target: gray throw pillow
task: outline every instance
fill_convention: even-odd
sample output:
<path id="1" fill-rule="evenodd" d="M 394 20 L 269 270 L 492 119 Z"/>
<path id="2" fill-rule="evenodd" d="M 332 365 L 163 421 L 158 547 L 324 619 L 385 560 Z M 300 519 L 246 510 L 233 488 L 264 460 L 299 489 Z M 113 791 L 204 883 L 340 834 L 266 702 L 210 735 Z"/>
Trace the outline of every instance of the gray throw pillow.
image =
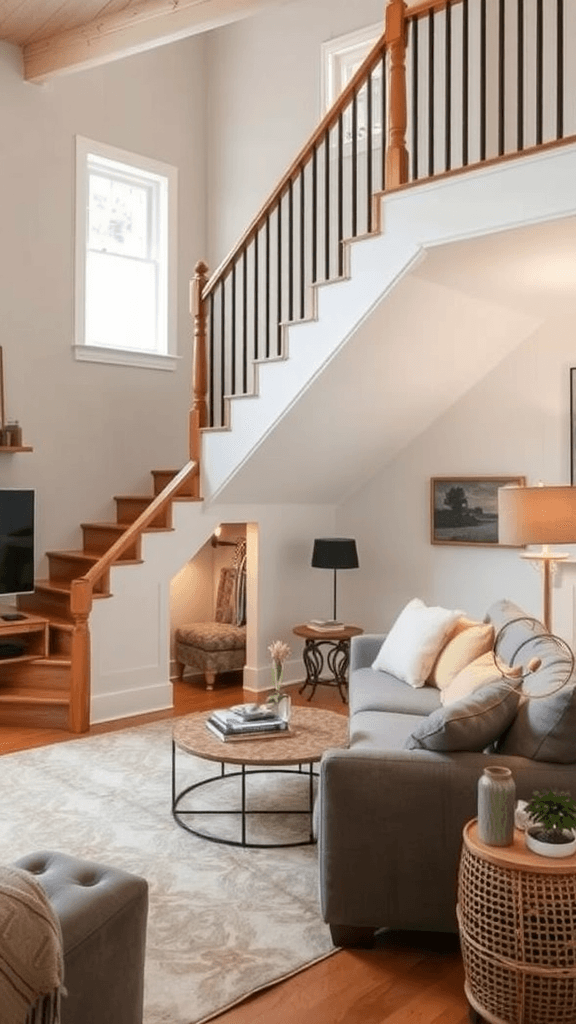
<path id="1" fill-rule="evenodd" d="M 518 691 L 509 683 L 499 681 L 476 690 L 451 704 L 436 710 L 419 723 L 405 743 L 405 749 L 424 749 L 441 752 L 456 751 L 482 751 L 499 737 L 511 724 L 517 713 L 520 697 Z"/>
<path id="2" fill-rule="evenodd" d="M 537 761 L 567 764 L 576 763 L 576 684 L 572 676 L 572 681 L 552 696 L 525 700 L 521 706 L 516 717 L 507 732 L 499 740 L 495 748 L 498 753 L 521 756 Z"/>

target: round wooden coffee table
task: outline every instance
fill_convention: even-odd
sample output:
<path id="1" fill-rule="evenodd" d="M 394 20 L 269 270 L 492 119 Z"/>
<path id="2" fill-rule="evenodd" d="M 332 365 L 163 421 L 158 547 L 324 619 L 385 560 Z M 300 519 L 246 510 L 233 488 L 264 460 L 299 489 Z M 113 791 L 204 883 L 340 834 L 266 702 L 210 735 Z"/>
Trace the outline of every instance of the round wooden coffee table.
<path id="1" fill-rule="evenodd" d="M 315 842 L 312 827 L 315 770 L 314 766 L 327 748 L 348 746 L 348 716 L 334 712 L 310 708 L 293 707 L 289 735 L 264 739 L 258 738 L 227 743 L 220 740 L 208 730 L 205 723 L 212 712 L 193 713 L 181 719 L 174 724 L 172 744 L 172 815 L 181 827 L 199 837 L 228 845 L 264 848 L 307 845 Z M 300 811 L 278 809 L 270 810 L 248 809 L 246 800 L 247 778 L 253 774 L 283 773 L 294 776 L 303 774 L 304 765 L 308 779 L 308 806 Z M 309 828 L 307 838 L 296 842 L 265 843 L 247 841 L 246 829 L 248 815 L 267 814 L 302 814 L 308 817 Z M 239 809 L 227 810 L 184 809 L 181 805 L 188 794 L 202 787 L 216 784 L 233 777 L 239 777 L 241 785 L 241 803 Z M 178 792 L 177 785 L 177 751 L 220 763 L 220 773 L 194 783 Z M 189 819 L 208 814 L 239 815 L 241 839 L 236 840 L 210 834 L 192 825 Z M 238 770 L 226 771 L 226 765 L 238 766 Z"/>

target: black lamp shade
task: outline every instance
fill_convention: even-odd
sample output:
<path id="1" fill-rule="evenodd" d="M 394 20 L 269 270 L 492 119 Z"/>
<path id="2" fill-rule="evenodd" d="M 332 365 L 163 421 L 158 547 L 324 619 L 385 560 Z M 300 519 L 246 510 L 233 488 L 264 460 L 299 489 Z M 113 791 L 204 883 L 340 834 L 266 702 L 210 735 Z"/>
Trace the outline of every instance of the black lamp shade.
<path id="1" fill-rule="evenodd" d="M 329 569 L 351 569 L 359 566 L 356 544 L 355 539 L 343 538 L 323 538 L 315 540 L 313 550 L 311 563 L 313 567 Z"/>

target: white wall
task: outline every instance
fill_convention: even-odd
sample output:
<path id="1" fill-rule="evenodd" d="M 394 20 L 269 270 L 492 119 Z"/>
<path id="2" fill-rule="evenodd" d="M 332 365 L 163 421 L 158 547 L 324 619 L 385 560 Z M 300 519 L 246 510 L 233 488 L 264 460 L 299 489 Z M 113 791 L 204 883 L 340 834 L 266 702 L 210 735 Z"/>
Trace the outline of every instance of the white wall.
<path id="1" fill-rule="evenodd" d="M 0 324 L 4 358 L 7 413 L 22 423 L 25 441 L 34 447 L 33 454 L 0 455 L 0 486 L 35 486 L 38 499 L 38 563 L 46 549 L 80 547 L 79 522 L 112 518 L 114 493 L 151 493 L 150 469 L 181 466 L 187 458 L 187 413 L 189 398 L 191 325 L 188 310 L 188 283 L 196 260 L 204 250 L 204 38 L 198 37 L 40 86 L 23 82 L 19 49 L 0 42 L 0 196 L 2 232 L 0 255 Z M 175 373 L 78 362 L 73 359 L 74 233 L 74 137 L 78 134 L 173 164 L 179 171 L 178 308 L 178 347 L 182 359 Z M 36 575 L 46 575 L 43 563 Z"/>
<path id="2" fill-rule="evenodd" d="M 209 100 L 208 196 L 209 232 L 207 258 L 212 268 L 217 266 L 251 220 L 315 128 L 321 116 L 320 100 L 321 44 L 340 35 L 380 22 L 383 28 L 385 0 L 295 0 L 210 34 L 207 43 L 210 79 Z"/>
<path id="3" fill-rule="evenodd" d="M 573 340 L 573 312 L 558 313 L 439 419 L 435 424 L 384 468 L 338 512 L 338 528 L 357 537 L 361 568 L 354 574 L 352 602 L 355 617 L 368 631 L 386 630 L 406 602 L 414 596 L 449 607 L 460 607 L 473 617 L 482 617 L 491 602 L 505 596 L 515 601 L 531 615 L 542 616 L 541 578 L 531 565 L 519 558 L 519 549 L 431 545 L 429 481 L 432 476 L 468 476 L 525 475 L 528 483 L 569 484 L 570 478 L 569 367 L 576 364 Z M 553 591 L 554 628 L 569 640 L 573 640 L 575 565 L 561 566 Z"/>

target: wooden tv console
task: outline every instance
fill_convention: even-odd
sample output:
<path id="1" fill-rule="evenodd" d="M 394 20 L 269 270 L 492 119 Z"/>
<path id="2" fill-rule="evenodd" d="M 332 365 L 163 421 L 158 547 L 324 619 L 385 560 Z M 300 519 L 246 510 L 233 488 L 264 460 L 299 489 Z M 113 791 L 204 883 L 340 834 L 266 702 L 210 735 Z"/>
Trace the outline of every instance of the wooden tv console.
<path id="1" fill-rule="evenodd" d="M 0 606 L 0 665 L 17 662 L 28 661 L 48 656 L 48 621 L 40 616 L 28 613 L 19 613 L 24 617 L 13 620 L 5 620 L 1 616 L 5 614 L 14 614 L 17 610 L 10 606 Z M 24 649 L 21 655 L 2 657 L 2 645 L 12 643 L 12 642 L 24 645 Z"/>

